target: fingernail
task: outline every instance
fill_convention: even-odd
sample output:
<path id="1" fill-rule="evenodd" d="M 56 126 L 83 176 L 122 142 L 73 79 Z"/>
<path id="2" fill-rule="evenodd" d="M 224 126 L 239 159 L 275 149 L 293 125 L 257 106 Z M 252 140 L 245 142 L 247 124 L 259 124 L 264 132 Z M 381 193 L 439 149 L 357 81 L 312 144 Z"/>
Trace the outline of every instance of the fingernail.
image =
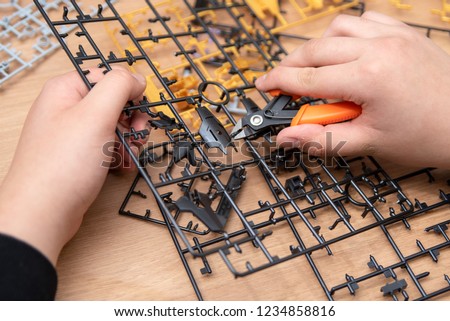
<path id="1" fill-rule="evenodd" d="M 133 73 L 132 76 L 142 84 L 146 84 L 146 80 L 144 76 L 140 74 L 136 73 Z"/>
<path id="2" fill-rule="evenodd" d="M 256 78 L 255 84 L 256 86 L 260 85 L 264 82 L 267 77 L 267 74 L 265 74 L 262 76 L 257 79 Z"/>

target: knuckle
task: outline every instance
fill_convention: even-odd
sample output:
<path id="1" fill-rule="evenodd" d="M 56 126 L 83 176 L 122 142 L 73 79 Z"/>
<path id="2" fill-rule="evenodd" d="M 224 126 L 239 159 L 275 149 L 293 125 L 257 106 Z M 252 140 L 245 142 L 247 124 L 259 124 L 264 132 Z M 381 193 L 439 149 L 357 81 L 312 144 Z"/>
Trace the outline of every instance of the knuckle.
<path id="1" fill-rule="evenodd" d="M 43 90 L 56 91 L 56 92 L 62 89 L 67 88 L 68 81 L 66 76 L 62 75 L 63 76 L 57 76 L 47 80 L 44 85 L 43 88 Z"/>
<path id="2" fill-rule="evenodd" d="M 312 39 L 308 41 L 302 46 L 302 48 L 303 56 L 307 59 L 311 57 L 314 57 L 318 50 L 321 44 L 321 39 Z"/>
<path id="3" fill-rule="evenodd" d="M 382 62 L 378 61 L 372 61 L 372 62 L 364 64 L 359 65 L 360 72 L 362 76 L 361 79 L 375 80 L 380 79 L 377 77 L 380 77 L 383 73 L 383 66 Z"/>
<path id="4" fill-rule="evenodd" d="M 376 154 L 376 150 L 377 150 L 375 146 L 369 142 L 364 142 L 366 143 L 361 144 L 360 149 L 363 154 L 373 156 Z"/>
<path id="5" fill-rule="evenodd" d="M 112 69 L 107 75 L 111 76 L 109 77 L 113 77 L 117 78 L 118 81 L 122 81 L 125 83 L 132 82 L 132 76 L 130 72 L 125 69 L 119 68 L 115 69 Z"/>
<path id="6" fill-rule="evenodd" d="M 303 139 L 302 143 L 301 144 L 301 150 L 309 155 L 313 156 L 322 157 L 325 155 L 325 145 L 324 140 L 322 136 L 315 136 L 307 139 Z"/>
<path id="7" fill-rule="evenodd" d="M 316 81 L 316 69 L 313 67 L 307 67 L 299 70 L 297 74 L 297 85 L 301 88 L 309 88 L 314 87 L 314 85 Z"/>
<path id="8" fill-rule="evenodd" d="M 308 154 L 321 158 L 322 158 L 327 154 L 323 145 L 319 143 L 316 144 L 313 144 L 309 146 L 308 150 Z"/>
<path id="9" fill-rule="evenodd" d="M 404 37 L 388 37 L 390 38 L 385 38 L 384 43 L 385 48 L 386 48 L 391 51 L 396 52 L 398 52 L 406 47 L 409 43 L 409 39 L 408 39 Z"/>
<path id="10" fill-rule="evenodd" d="M 366 19 L 370 18 L 373 14 L 371 10 L 367 10 L 359 17 L 363 18 L 367 18 Z"/>
<path id="11" fill-rule="evenodd" d="M 282 86 L 283 84 L 283 80 L 284 80 L 282 75 L 285 74 L 286 70 L 290 67 L 278 66 L 270 71 L 267 75 L 265 80 L 264 83 L 266 87 L 276 88 Z"/>
<path id="12" fill-rule="evenodd" d="M 331 30 L 335 30 L 339 29 L 344 25 L 347 20 L 347 18 L 345 15 L 339 14 L 341 15 L 336 16 L 332 21 L 329 26 L 330 31 Z"/>
<path id="13" fill-rule="evenodd" d="M 382 38 L 374 41 L 374 51 L 358 64 L 357 71 L 359 78 L 363 81 L 364 85 L 367 85 L 367 82 L 376 82 L 385 78 L 381 78 L 392 69 L 392 65 L 395 64 L 395 61 L 391 61 L 397 57 L 391 53 L 392 48 L 390 42 L 393 40 L 389 38 Z"/>
<path id="14" fill-rule="evenodd" d="M 364 20 L 373 20 L 377 15 L 377 13 L 371 10 L 368 10 L 364 12 L 360 17 L 361 18 Z"/>

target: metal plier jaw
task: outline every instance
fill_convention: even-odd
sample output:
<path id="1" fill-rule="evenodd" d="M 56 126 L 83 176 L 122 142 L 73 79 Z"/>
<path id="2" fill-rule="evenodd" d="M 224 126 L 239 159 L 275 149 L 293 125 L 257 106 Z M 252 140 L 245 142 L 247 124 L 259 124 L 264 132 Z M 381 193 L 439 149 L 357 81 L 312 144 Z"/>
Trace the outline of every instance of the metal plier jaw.
<path id="1" fill-rule="evenodd" d="M 302 105 L 312 101 L 304 102 L 301 101 L 297 102 L 298 97 L 287 95 L 278 95 L 268 103 L 264 109 L 251 113 L 250 113 L 239 120 L 230 135 L 235 140 L 247 138 L 250 139 L 255 139 L 270 133 L 278 133 L 277 128 L 283 128 L 290 125 L 293 119 L 299 111 Z"/>

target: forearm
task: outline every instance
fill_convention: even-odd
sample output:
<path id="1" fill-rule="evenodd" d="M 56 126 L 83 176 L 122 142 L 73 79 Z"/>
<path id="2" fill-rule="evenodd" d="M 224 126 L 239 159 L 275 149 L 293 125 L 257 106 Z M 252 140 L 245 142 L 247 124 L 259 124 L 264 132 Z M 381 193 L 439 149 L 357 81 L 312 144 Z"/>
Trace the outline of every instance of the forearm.
<path id="1" fill-rule="evenodd" d="M 76 223 L 72 217 L 70 220 L 72 226 L 68 226 L 67 217 L 67 213 L 60 213 L 56 206 L 52 206 L 50 200 L 46 199 L 45 193 L 45 188 L 35 189 L 31 186 L 26 184 L 26 180 L 20 186 L 6 177 L 0 191 L 0 233 L 12 236 L 25 242 L 34 247 L 47 257 L 52 264 L 56 265 L 58 256 L 63 246 L 68 240 L 69 235 L 74 233 L 78 227 L 81 221 L 81 216 Z M 73 232 L 68 231 L 68 229 L 73 230 Z"/>

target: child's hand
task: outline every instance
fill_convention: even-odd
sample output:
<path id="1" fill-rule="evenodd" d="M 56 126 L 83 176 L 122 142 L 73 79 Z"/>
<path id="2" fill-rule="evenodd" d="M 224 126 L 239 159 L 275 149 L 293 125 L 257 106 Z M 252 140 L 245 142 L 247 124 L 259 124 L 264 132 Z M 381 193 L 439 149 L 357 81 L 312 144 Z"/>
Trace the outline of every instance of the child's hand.
<path id="1" fill-rule="evenodd" d="M 310 149 L 311 154 L 324 155 L 328 149 L 342 141 L 346 142 L 339 154 L 343 156 L 347 155 L 364 154 L 374 155 L 404 164 L 450 168 L 450 147 L 449 143 L 450 131 L 450 56 L 438 47 L 433 42 L 410 27 L 389 17 L 372 12 L 367 12 L 361 17 L 347 16 L 343 15 L 336 18 L 325 33 L 323 38 L 312 40 L 297 49 L 264 77 L 257 80 L 256 85 L 258 89 L 265 91 L 276 88 L 292 93 L 320 98 L 333 98 L 351 101 L 361 105 L 363 109 L 362 115 L 356 119 L 349 122 L 325 126 L 317 125 L 301 125 L 285 129 L 277 136 L 277 143 L 283 146 L 297 146 L 304 147 L 307 142 L 317 142 L 324 148 Z M 326 132 L 332 132 L 332 145 L 326 142 Z"/>
<path id="2" fill-rule="evenodd" d="M 88 76 L 91 82 L 98 82 L 90 92 L 77 73 L 73 72 L 48 81 L 29 112 L 10 170 L 0 190 L 0 232 L 14 236 L 33 245 L 43 253 L 55 264 L 60 250 L 79 228 L 83 215 L 97 196 L 106 178 L 111 157 L 106 151 L 111 149 L 104 148 L 105 144 L 112 145 L 115 140 L 115 131 L 122 109 L 126 102 L 140 97 L 145 89 L 145 79 L 121 69 L 111 71 L 104 76 L 100 69 L 93 69 Z M 122 127 L 132 126 L 138 131 L 146 128 L 147 119 L 140 112 L 127 120 L 123 118 L 120 122 Z"/>

